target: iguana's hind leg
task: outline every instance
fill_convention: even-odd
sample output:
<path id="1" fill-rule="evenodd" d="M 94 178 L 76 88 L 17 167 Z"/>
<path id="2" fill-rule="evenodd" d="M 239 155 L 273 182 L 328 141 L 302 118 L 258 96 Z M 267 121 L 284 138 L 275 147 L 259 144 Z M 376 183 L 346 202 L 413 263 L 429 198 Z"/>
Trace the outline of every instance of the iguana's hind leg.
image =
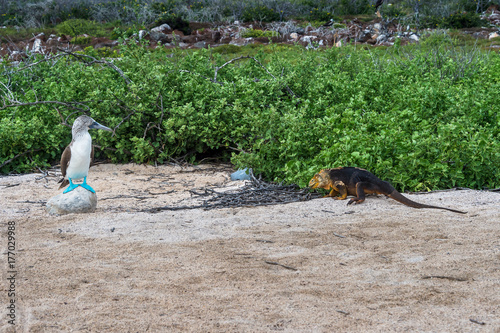
<path id="1" fill-rule="evenodd" d="M 358 204 L 362 203 L 365 199 L 365 191 L 369 193 L 375 193 L 379 191 L 380 190 L 378 186 L 372 183 L 368 182 L 359 182 L 357 183 L 356 184 L 356 194 L 357 196 L 349 200 L 348 205 L 352 204 L 353 203 Z"/>

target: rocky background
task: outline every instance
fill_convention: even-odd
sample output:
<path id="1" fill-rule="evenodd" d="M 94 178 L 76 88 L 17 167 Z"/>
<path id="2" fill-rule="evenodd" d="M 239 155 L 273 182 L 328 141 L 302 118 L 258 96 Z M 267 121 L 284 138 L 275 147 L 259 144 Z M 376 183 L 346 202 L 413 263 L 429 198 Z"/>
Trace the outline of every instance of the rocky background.
<path id="1" fill-rule="evenodd" d="M 362 22 L 356 18 L 338 23 L 330 21 L 319 27 L 308 26 L 302 27 L 295 21 L 260 24 L 243 23 L 236 21 L 231 24 L 218 24 L 191 22 L 189 26 L 191 33 L 186 34 L 179 30 L 173 29 L 166 23 L 148 30 L 142 30 L 130 37 L 134 41 L 145 39 L 150 41 L 149 47 L 154 48 L 158 47 L 173 48 L 177 47 L 183 49 L 215 47 L 222 45 L 227 45 L 243 46 L 249 44 L 266 44 L 270 42 L 302 45 L 309 49 L 334 46 L 338 47 L 351 42 L 375 46 L 392 46 L 398 38 L 402 45 L 419 41 L 422 36 L 432 31 L 429 29 L 417 31 L 401 25 L 396 21 L 379 19 L 368 22 Z M 54 35 L 46 36 L 43 32 L 29 39 L 16 42 L 9 41 L 1 43 L 0 56 L 11 61 L 20 61 L 31 53 L 55 53 L 59 49 L 69 49 L 77 51 L 89 46 L 96 48 L 115 48 L 120 42 L 105 37 L 81 36 L 89 38 L 89 44 L 75 45 L 70 42 L 73 37 L 66 35 Z M 500 10 L 498 6 L 492 6 L 482 14 L 482 18 L 490 22 L 493 27 L 462 29 L 461 33 L 477 39 L 492 39 L 500 37 Z M 254 30 L 260 30 L 274 37 L 244 37 Z M 492 43 L 491 48 L 500 49 L 500 43 Z"/>

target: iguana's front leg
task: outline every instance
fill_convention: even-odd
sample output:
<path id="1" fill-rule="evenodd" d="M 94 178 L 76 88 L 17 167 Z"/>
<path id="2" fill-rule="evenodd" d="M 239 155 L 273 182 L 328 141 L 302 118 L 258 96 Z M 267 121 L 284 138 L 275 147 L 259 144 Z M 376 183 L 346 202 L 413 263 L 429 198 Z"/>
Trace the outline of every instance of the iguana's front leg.
<path id="1" fill-rule="evenodd" d="M 327 196 L 331 197 L 336 200 L 345 200 L 347 197 L 347 188 L 343 182 L 341 181 L 335 181 L 332 186 L 332 190 L 331 191 Z"/>
<path id="2" fill-rule="evenodd" d="M 325 194 L 324 198 L 329 197 L 333 197 L 331 198 L 337 199 L 337 196 L 339 193 L 335 188 L 331 187 L 331 191 L 326 195 Z"/>

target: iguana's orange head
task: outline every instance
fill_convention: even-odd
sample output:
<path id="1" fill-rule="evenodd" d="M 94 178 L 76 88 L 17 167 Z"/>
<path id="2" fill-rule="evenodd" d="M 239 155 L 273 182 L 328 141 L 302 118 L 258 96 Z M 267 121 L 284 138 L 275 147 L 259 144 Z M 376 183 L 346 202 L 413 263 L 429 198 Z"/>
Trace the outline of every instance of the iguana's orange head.
<path id="1" fill-rule="evenodd" d="M 330 189 L 332 185 L 331 182 L 329 174 L 327 170 L 323 169 L 324 170 L 320 170 L 320 172 L 314 175 L 314 177 L 310 180 L 309 185 L 310 188 L 313 189 L 317 188 Z"/>

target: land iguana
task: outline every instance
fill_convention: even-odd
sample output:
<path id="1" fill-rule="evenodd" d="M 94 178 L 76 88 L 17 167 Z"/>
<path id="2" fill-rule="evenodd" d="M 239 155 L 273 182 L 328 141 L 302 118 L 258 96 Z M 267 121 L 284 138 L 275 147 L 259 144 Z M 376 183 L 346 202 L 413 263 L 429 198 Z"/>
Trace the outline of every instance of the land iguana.
<path id="1" fill-rule="evenodd" d="M 318 188 L 322 188 L 328 190 L 332 190 L 324 197 L 331 197 L 338 200 L 344 200 L 349 195 L 356 196 L 348 201 L 348 205 L 353 203 L 357 204 L 362 203 L 365 199 L 365 194 L 382 194 L 408 206 L 415 208 L 427 208 L 442 209 L 458 213 L 465 214 L 465 212 L 447 208 L 418 203 L 407 198 L 399 192 L 389 183 L 380 179 L 368 171 L 360 168 L 352 167 L 341 167 L 332 169 L 323 169 L 312 178 L 309 183 L 309 187 L 313 189 Z"/>

